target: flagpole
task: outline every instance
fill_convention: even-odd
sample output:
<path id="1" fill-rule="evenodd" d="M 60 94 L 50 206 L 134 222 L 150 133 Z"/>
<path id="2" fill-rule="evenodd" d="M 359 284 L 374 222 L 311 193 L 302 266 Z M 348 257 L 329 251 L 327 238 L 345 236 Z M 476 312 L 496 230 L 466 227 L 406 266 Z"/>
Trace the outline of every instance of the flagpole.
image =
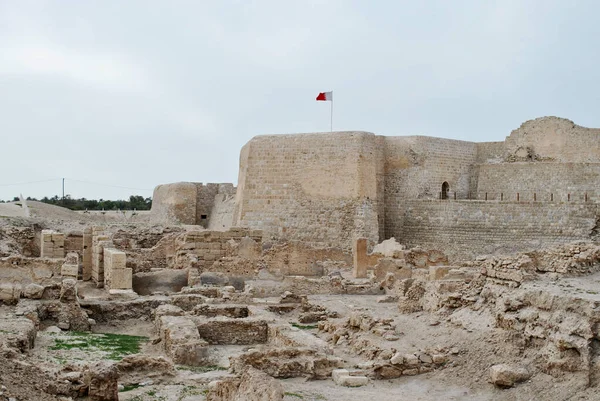
<path id="1" fill-rule="evenodd" d="M 330 121 L 330 129 L 332 133 L 333 131 L 333 99 L 331 100 L 331 104 Z"/>

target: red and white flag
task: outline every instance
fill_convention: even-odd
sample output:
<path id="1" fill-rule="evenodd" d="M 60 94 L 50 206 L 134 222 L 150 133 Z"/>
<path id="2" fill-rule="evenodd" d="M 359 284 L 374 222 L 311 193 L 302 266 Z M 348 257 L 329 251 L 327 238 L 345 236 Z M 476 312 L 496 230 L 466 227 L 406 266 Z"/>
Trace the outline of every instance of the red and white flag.
<path id="1" fill-rule="evenodd" d="M 333 91 L 328 91 L 330 92 L 321 92 L 316 98 L 317 101 L 333 101 Z"/>

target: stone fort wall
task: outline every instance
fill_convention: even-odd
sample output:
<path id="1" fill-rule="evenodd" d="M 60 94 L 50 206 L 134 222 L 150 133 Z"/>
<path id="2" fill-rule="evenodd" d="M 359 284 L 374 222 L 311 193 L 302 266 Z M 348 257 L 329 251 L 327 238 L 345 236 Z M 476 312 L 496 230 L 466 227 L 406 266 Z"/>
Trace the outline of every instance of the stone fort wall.
<path id="1" fill-rule="evenodd" d="M 477 199 L 484 199 L 487 192 L 489 200 L 500 200 L 502 195 L 502 200 L 516 200 L 517 192 L 521 201 L 532 201 L 535 192 L 537 201 L 569 201 L 569 193 L 571 201 L 585 201 L 585 193 L 588 197 L 588 201 L 600 202 L 600 163 L 572 163 L 538 162 L 533 163 L 521 162 L 514 163 L 490 164 L 477 166 Z"/>
<path id="2" fill-rule="evenodd" d="M 344 132 L 340 133 L 264 136 L 255 137 L 242 149 L 240 160 L 240 170 L 233 224 L 263 231 L 266 238 L 293 240 L 300 240 L 315 246 L 334 246 L 350 249 L 352 240 L 356 236 L 366 236 L 375 244 L 383 233 L 384 221 L 383 166 L 380 162 L 383 156 L 382 138 L 366 132 Z"/>
<path id="3" fill-rule="evenodd" d="M 232 209 L 230 203 L 237 189 L 231 183 L 210 183 L 206 184 L 191 182 L 179 182 L 170 184 L 159 185 L 154 189 L 151 213 L 155 221 L 168 224 L 175 224 L 198 225 L 216 230 L 227 230 L 231 225 L 231 218 L 222 215 L 228 211 L 230 216 Z"/>
<path id="4" fill-rule="evenodd" d="M 595 230 L 598 205 L 591 203 L 559 203 L 460 201 L 411 200 L 406 202 L 406 209 L 402 229 L 394 234 L 398 241 L 409 246 L 420 246 L 426 248 L 439 249 L 448 254 L 451 259 L 471 258 L 481 254 L 511 253 L 580 240 L 589 239 Z"/>
<path id="5" fill-rule="evenodd" d="M 508 250 L 549 243 L 588 238 L 595 224 L 600 184 L 600 130 L 579 127 L 571 121 L 554 117 L 545 117 L 524 123 L 503 142 L 478 143 L 420 136 L 388 137 L 359 132 L 258 136 L 249 141 L 241 150 L 238 186 L 235 198 L 215 195 L 210 186 L 203 187 L 203 198 L 192 183 L 179 184 L 170 192 L 158 186 L 153 204 L 161 213 L 174 215 L 190 224 L 198 224 L 199 211 L 212 207 L 207 214 L 215 225 L 231 225 L 263 230 L 266 241 L 273 239 L 296 240 L 319 247 L 334 247 L 349 251 L 354 238 L 367 237 L 370 245 L 393 236 L 410 246 L 422 244 L 459 256 L 468 252 L 485 253 L 489 250 Z M 445 204 L 439 201 L 444 182 L 448 190 Z M 465 199 L 484 199 L 488 192 L 488 203 Z"/>

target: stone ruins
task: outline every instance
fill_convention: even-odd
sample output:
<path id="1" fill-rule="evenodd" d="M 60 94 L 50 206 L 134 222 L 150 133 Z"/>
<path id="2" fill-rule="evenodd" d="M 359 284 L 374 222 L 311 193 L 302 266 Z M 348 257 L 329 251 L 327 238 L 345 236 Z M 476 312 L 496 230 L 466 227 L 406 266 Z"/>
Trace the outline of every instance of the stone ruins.
<path id="1" fill-rule="evenodd" d="M 35 202 L 9 204 L 11 211 L 27 208 L 27 214 L 0 217 L 0 401 L 59 400 L 191 401 L 358 400 L 375 396 L 380 400 L 596 400 L 600 383 L 600 244 L 598 240 L 600 165 L 600 129 L 587 129 L 561 118 L 547 117 L 525 122 L 502 142 L 475 143 L 419 136 L 389 137 L 361 132 L 257 136 L 241 149 L 238 184 L 175 183 L 156 186 L 151 212 L 122 215 L 79 213 Z"/>

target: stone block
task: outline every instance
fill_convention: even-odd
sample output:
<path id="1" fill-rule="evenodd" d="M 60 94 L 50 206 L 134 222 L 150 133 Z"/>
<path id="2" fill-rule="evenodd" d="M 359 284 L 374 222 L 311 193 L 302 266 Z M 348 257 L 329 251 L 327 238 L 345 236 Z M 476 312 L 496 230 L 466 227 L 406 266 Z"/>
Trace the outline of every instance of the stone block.
<path id="1" fill-rule="evenodd" d="M 358 375 L 354 375 L 349 371 L 345 369 L 337 369 L 332 371 L 332 377 L 334 382 L 339 385 L 349 387 L 359 387 L 368 384 L 369 380 L 366 376 Z"/>
<path id="2" fill-rule="evenodd" d="M 368 259 L 367 252 L 367 238 L 359 238 L 354 241 L 353 248 L 353 268 L 352 273 L 354 278 L 366 278 L 367 276 Z"/>
<path id="3" fill-rule="evenodd" d="M 64 276 L 77 278 L 78 276 L 79 270 L 79 266 L 75 264 L 63 264 L 61 268 L 61 275 Z"/>
<path id="4" fill-rule="evenodd" d="M 110 289 L 132 289 L 132 268 L 126 268 L 124 269 L 112 269 L 110 277 Z"/>

